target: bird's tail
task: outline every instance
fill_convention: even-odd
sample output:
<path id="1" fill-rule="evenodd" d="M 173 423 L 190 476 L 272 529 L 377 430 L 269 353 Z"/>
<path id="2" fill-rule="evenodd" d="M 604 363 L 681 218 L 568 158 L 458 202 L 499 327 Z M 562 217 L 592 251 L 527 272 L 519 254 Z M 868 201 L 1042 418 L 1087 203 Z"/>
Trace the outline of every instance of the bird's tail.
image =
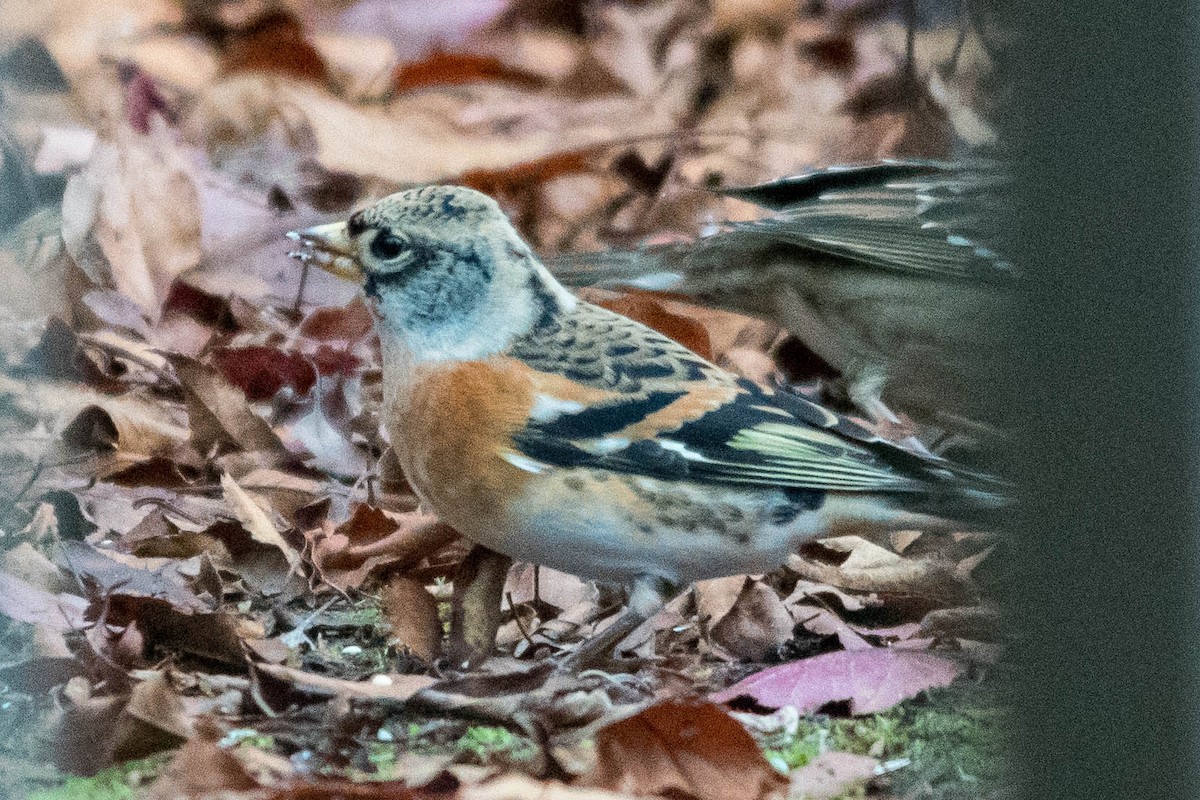
<path id="1" fill-rule="evenodd" d="M 1015 485 L 996 476 L 952 465 L 947 462 L 945 467 L 938 466 L 934 471 L 945 479 L 939 482 L 930 494 L 912 504 L 913 508 L 919 507 L 922 511 L 973 529 L 990 531 L 1002 527 L 1011 516 L 1015 504 L 1014 495 Z"/>

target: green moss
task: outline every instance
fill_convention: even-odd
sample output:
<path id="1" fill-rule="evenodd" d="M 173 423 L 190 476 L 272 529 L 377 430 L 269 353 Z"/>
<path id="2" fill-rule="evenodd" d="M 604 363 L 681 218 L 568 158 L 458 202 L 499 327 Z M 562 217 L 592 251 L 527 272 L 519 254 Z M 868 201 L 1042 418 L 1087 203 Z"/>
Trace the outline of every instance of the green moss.
<path id="1" fill-rule="evenodd" d="M 534 745 L 527 739 L 516 734 L 505 728 L 496 726 L 472 726 L 456 741 L 456 749 L 476 763 L 485 764 L 494 763 L 498 761 L 511 763 L 531 760 L 537 754 Z"/>
<path id="2" fill-rule="evenodd" d="M 932 692 L 926 700 L 906 702 L 880 715 L 840 720 L 821 716 L 802 718 L 795 734 L 779 734 L 760 738 L 766 758 L 780 770 L 792 770 L 804 766 L 822 752 L 833 750 L 872 756 L 884 762 L 902 760 L 909 762 L 892 773 L 892 786 L 901 790 L 921 785 L 927 792 L 921 796 L 947 799 L 977 796 L 982 787 L 1004 780 L 1006 766 L 1004 739 L 1005 712 L 988 692 L 975 687 Z"/>
<path id="3" fill-rule="evenodd" d="M 150 783 L 171 758 L 172 754 L 164 753 L 112 766 L 91 777 L 68 777 L 61 786 L 33 792 L 26 800 L 133 800 L 136 789 Z"/>

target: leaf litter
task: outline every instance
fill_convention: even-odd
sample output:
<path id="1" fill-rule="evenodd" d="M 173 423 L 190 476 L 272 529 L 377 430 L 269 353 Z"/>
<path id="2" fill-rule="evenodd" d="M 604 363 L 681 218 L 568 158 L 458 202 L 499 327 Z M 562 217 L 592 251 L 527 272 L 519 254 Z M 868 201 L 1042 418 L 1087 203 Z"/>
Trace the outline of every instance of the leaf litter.
<path id="1" fill-rule="evenodd" d="M 30 711 L 4 762 L 44 749 L 58 770 L 86 776 L 160 752 L 173 752 L 131 783 L 141 797 L 411 798 L 832 797 L 866 783 L 887 791 L 880 758 L 821 744 L 806 763 L 766 758 L 777 714 L 878 718 L 961 676 L 984 677 L 1003 651 L 1004 627 L 987 592 L 995 542 L 981 535 L 912 533 L 883 543 L 839 536 L 808 546 L 775 573 L 701 581 L 624 641 L 618 669 L 553 675 L 547 662 L 613 621 L 623 590 L 476 551 L 419 505 L 382 431 L 380 354 L 366 306 L 345 283 L 289 263 L 281 234 L 422 181 L 460 182 L 493 193 L 542 254 L 694 239 L 718 220 L 753 219 L 759 210 L 705 188 L 754 183 L 815 165 L 887 156 L 949 157 L 958 143 L 989 141 L 986 47 L 971 30 L 957 49 L 954 24 L 915 32 L 916 84 L 904 64 L 904 28 L 864 3 L 798 12 L 793 3 L 714 3 L 708 12 L 678 0 L 603 5 L 482 0 L 414 11 L 409 4 L 252 2 L 96 4 L 13 18 L 7 51 L 34 53 L 57 78 L 5 82 L 4 163 L 24 176 L 0 228 L 2 357 L 0 380 L 0 602 L 4 707 Z M 644 322 L 750 379 L 819 394 L 825 377 L 773 323 L 704 308 L 660 292 L 587 288 L 586 297 Z M 31 769 L 22 790 L 63 780 Z"/>

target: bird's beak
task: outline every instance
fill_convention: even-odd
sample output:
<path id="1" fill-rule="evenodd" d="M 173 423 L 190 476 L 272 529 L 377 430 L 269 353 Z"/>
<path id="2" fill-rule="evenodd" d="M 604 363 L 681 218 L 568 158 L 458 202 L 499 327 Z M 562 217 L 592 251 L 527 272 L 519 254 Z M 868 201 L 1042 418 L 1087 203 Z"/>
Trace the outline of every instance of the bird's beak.
<path id="1" fill-rule="evenodd" d="M 335 222 L 286 233 L 288 238 L 302 245 L 304 249 L 290 252 L 288 256 L 305 263 L 311 263 L 341 278 L 357 281 L 363 278 L 364 273 L 354 253 L 345 222 Z"/>

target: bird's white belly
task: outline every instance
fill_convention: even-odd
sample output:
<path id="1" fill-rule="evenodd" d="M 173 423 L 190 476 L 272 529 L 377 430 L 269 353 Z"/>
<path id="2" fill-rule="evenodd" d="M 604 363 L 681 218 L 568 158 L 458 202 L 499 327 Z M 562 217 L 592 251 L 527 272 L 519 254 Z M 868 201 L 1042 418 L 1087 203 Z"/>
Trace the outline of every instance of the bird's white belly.
<path id="1" fill-rule="evenodd" d="M 688 501 L 723 510 L 728 518 L 718 525 L 707 515 L 708 525 L 688 522 L 685 513 L 650 504 L 630 502 L 626 484 L 615 478 L 597 484 L 588 480 L 568 491 L 560 491 L 554 483 L 574 471 L 564 471 L 556 475 L 544 475 L 518 504 L 507 525 L 466 532 L 470 539 L 520 560 L 529 561 L 588 578 L 627 580 L 639 575 L 657 575 L 678 583 L 711 577 L 771 570 L 783 564 L 795 543 L 818 533 L 826 523 L 819 513 L 803 514 L 786 526 L 765 525 L 761 517 L 761 500 L 755 492 L 723 492 L 707 487 L 686 488 L 665 483 L 654 486 L 674 492 L 675 510 Z"/>

